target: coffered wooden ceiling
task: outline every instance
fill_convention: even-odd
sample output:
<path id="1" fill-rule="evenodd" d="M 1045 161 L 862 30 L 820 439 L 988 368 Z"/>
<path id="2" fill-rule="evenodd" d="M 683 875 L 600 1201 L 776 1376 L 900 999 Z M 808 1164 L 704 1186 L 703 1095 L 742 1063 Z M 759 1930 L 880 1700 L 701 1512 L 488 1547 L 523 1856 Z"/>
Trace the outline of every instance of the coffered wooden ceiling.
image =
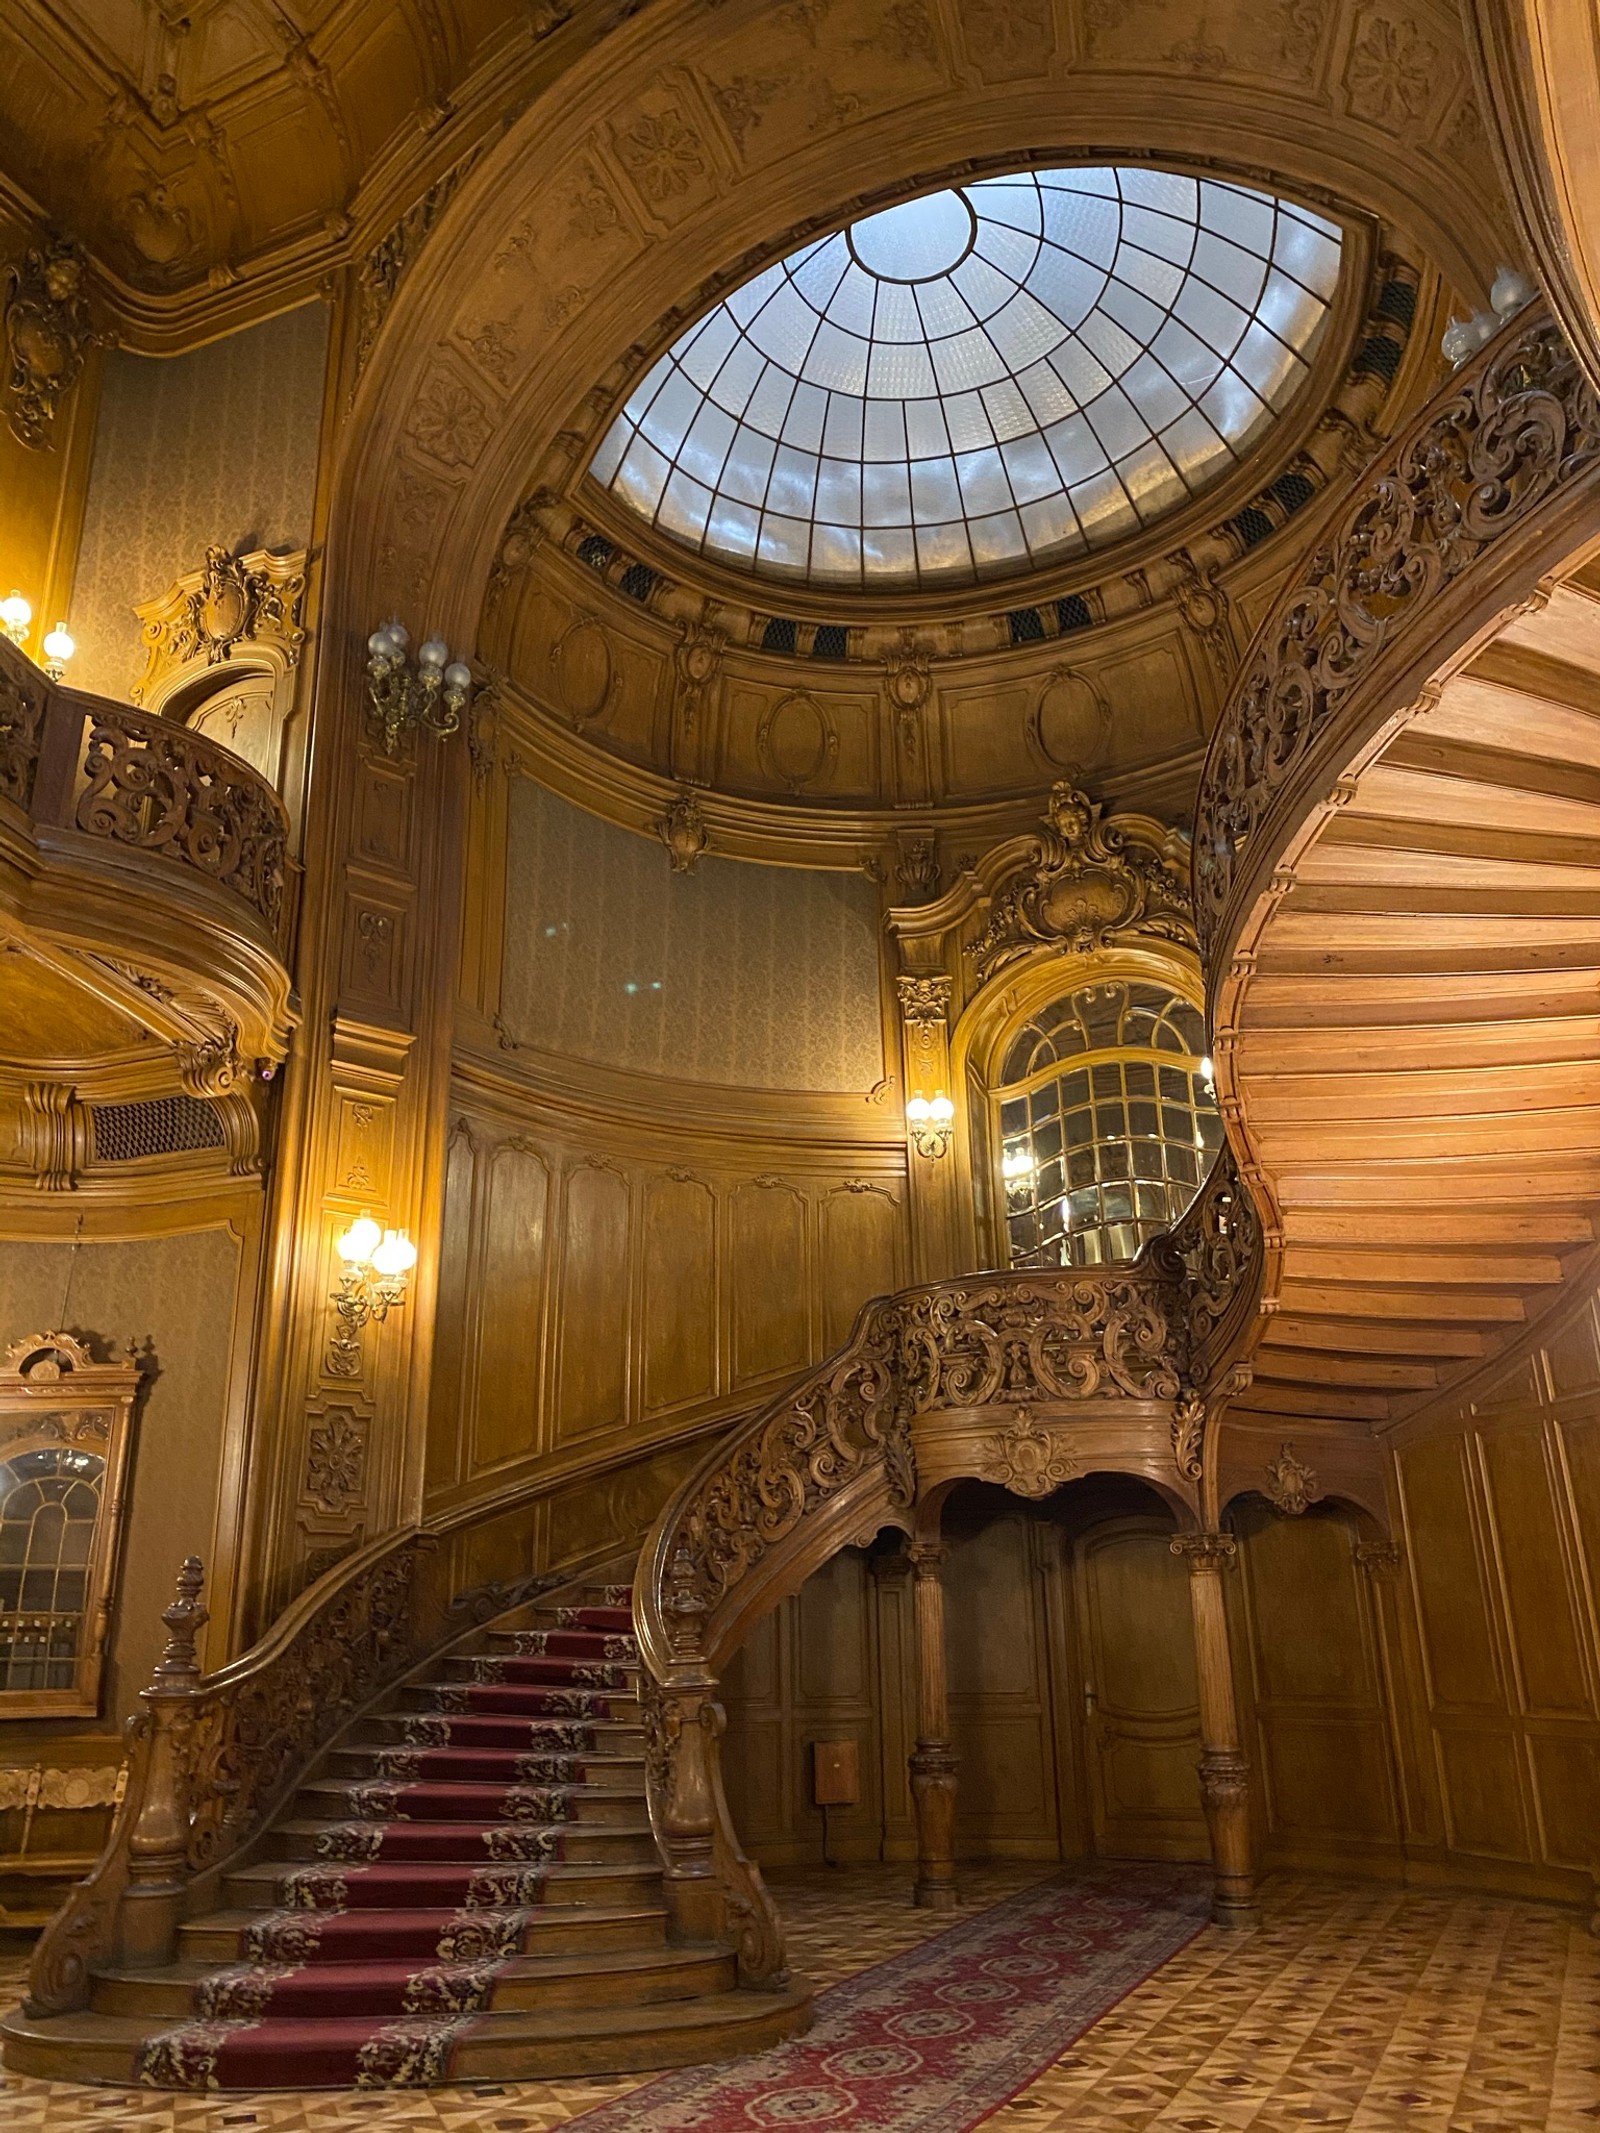
<path id="1" fill-rule="evenodd" d="M 358 193 L 386 154 L 408 163 L 449 116 L 462 85 L 512 37 L 525 41 L 539 17 L 547 30 L 571 10 L 510 0 L 189 0 L 12 0 L 0 13 L 0 167 L 65 231 L 87 242 L 103 263 L 139 290 L 162 292 L 229 277 L 246 261 L 299 241 L 340 242 Z"/>

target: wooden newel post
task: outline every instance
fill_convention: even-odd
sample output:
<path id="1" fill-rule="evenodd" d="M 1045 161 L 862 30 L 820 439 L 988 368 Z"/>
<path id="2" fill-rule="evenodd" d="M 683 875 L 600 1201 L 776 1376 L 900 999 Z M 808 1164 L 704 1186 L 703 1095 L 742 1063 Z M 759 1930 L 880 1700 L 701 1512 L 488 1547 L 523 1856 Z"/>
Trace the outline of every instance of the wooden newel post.
<path id="1" fill-rule="evenodd" d="M 1220 1925 L 1247 1926 L 1257 1923 L 1249 1793 L 1249 1764 L 1242 1751 L 1222 1576 L 1237 1559 L 1237 1543 L 1231 1534 L 1211 1532 L 1180 1535 L 1171 1542 L 1172 1551 L 1188 1561 L 1196 1649 L 1202 1752 L 1199 1767 L 1200 1790 L 1209 1831 L 1214 1871 L 1213 1918 Z"/>
<path id="2" fill-rule="evenodd" d="M 946 1550 L 940 1541 L 915 1542 L 906 1550 L 913 1567 L 918 1689 L 918 1737 L 908 1765 L 918 1827 L 918 1869 L 914 1898 L 916 1905 L 937 1910 L 953 1910 L 959 1901 L 955 1881 L 955 1823 L 958 1759 L 950 1736 L 942 1568 Z"/>
<path id="3" fill-rule="evenodd" d="M 718 1763 L 724 1714 L 715 1697 L 717 1682 L 706 1661 L 704 1649 L 706 1603 L 698 1591 L 692 1560 L 681 1549 L 671 1568 L 662 1607 L 671 1654 L 671 1679 L 652 1692 L 647 1710 L 652 1791 L 656 1800 L 670 1938 L 684 1944 L 722 1939 L 724 1927 L 722 1887 L 716 1857 L 719 1788 Z"/>
<path id="4" fill-rule="evenodd" d="M 149 1684 L 141 1693 L 150 1730 L 148 1770 L 143 1800 L 129 1840 L 129 1880 L 122 1899 L 120 1942 L 121 1959 L 131 1967 L 158 1968 L 174 1961 L 183 1907 L 191 1826 L 191 1753 L 196 1714 L 194 1696 L 201 1680 L 195 1640 L 209 1618 L 201 1600 L 205 1572 L 199 1557 L 187 1557 L 178 1574 L 175 1600 L 162 1612 L 169 1638 Z"/>

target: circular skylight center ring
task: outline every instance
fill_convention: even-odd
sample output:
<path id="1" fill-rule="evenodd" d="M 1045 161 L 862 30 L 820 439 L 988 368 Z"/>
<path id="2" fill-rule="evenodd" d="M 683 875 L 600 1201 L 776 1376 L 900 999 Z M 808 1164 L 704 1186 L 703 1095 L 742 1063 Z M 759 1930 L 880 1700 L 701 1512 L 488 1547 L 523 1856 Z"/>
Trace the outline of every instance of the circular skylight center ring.
<path id="1" fill-rule="evenodd" d="M 857 263 L 877 280 L 908 284 L 933 280 L 953 271 L 973 250 L 978 234 L 977 218 L 964 192 L 956 188 L 909 201 L 852 224 L 845 234 L 850 251 Z"/>

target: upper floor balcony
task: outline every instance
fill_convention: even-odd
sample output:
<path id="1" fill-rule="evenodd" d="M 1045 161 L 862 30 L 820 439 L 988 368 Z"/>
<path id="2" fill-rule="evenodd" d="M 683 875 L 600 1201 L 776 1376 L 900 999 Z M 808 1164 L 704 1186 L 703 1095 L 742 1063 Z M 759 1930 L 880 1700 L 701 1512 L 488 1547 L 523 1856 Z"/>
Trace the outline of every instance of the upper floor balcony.
<path id="1" fill-rule="evenodd" d="M 11 1169 L 45 1187 L 71 1185 L 105 1159 L 115 1133 L 96 1134 L 96 1111 L 110 1106 L 132 1134 L 135 1159 L 214 1147 L 240 1170 L 254 1159 L 254 1130 L 238 1109 L 252 1069 L 282 1060 L 296 1019 L 287 956 L 294 907 L 288 819 L 274 789 L 255 769 L 215 740 L 167 719 L 60 686 L 8 643 L 0 645 L 0 1102 L 18 1125 Z"/>

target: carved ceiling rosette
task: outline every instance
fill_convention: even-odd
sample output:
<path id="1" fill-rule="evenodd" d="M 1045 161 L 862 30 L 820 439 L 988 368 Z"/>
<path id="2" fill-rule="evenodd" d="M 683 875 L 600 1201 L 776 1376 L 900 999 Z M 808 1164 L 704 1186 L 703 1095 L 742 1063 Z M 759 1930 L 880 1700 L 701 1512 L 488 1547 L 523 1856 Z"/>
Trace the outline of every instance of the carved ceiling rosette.
<path id="1" fill-rule="evenodd" d="M 1033 841 L 1024 860 L 993 890 L 987 922 L 969 948 L 982 981 L 1037 944 L 1064 944 L 1077 953 L 1093 953 L 1119 938 L 1142 934 L 1194 947 L 1196 938 L 1187 884 L 1188 846 L 1176 832 L 1159 848 L 1106 817 L 1106 807 L 1066 780 L 1052 787 L 1042 835 Z"/>

